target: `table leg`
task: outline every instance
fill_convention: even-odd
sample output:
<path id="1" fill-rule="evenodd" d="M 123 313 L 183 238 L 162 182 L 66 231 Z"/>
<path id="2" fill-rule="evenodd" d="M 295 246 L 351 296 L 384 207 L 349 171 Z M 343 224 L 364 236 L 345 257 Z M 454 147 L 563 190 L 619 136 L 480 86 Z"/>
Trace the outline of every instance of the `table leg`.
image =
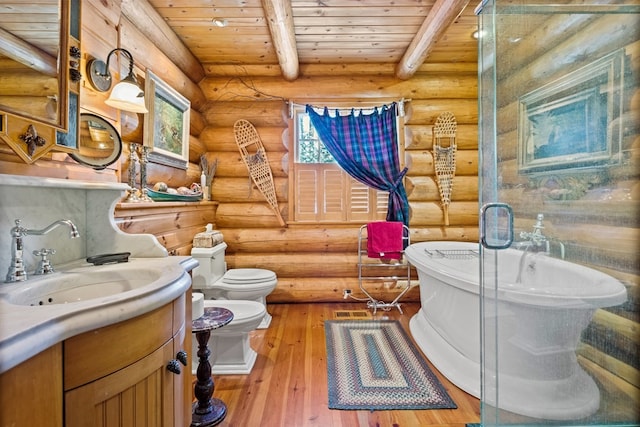
<path id="1" fill-rule="evenodd" d="M 192 413 L 192 420 L 191 427 L 204 427 L 215 426 L 225 418 L 227 409 L 225 403 L 218 399 L 212 397 L 215 388 L 213 380 L 211 376 L 211 366 L 209 362 L 210 351 L 208 348 L 208 343 L 210 335 L 210 330 L 196 332 L 196 338 L 198 342 L 198 350 L 197 355 L 199 359 L 197 370 L 197 380 L 194 388 L 194 392 L 197 402 L 193 404 Z"/>

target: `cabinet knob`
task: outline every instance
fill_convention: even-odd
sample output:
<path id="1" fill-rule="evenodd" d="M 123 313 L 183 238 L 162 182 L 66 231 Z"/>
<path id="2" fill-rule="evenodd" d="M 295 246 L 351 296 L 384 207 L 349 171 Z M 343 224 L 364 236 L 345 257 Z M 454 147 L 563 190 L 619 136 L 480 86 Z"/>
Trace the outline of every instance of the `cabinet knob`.
<path id="1" fill-rule="evenodd" d="M 176 359 L 185 366 L 187 366 L 187 355 L 186 351 L 182 350 L 180 350 L 176 355 Z"/>
<path id="2" fill-rule="evenodd" d="M 175 374 L 180 374 L 181 372 L 180 366 L 177 360 L 175 359 L 173 359 L 169 361 L 166 368 L 171 372 Z"/>

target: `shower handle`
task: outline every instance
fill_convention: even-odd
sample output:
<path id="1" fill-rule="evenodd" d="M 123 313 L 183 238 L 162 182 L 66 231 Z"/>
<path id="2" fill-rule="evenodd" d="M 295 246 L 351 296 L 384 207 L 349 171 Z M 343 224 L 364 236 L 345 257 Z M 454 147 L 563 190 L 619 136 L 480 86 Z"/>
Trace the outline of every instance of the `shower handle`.
<path id="1" fill-rule="evenodd" d="M 483 247 L 490 249 L 505 249 L 510 247 L 514 240 L 513 221 L 513 211 L 510 205 L 504 203 L 494 202 L 483 205 L 480 212 L 480 240 Z M 491 236 L 488 235 L 491 231 Z M 506 227 L 504 223 L 506 220 Z"/>

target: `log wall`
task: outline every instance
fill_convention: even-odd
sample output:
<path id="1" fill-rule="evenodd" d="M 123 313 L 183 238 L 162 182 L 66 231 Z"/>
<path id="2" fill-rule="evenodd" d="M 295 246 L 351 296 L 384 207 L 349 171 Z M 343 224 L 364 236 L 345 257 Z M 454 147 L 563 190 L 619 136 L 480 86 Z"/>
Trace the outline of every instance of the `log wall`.
<path id="1" fill-rule="evenodd" d="M 151 203 L 120 203 L 116 205 L 114 216 L 117 226 L 125 232 L 133 234 L 154 234 L 158 240 L 168 251 L 170 255 L 190 255 L 192 244 L 193 236 L 203 230 L 203 224 L 214 223 L 217 203 L 213 202 L 201 202 L 197 203 L 187 202 L 155 202 Z"/>
<path id="2" fill-rule="evenodd" d="M 379 104 L 411 98 L 405 105 L 404 129 L 405 133 L 405 162 L 409 169 L 405 182 L 410 203 L 412 240 L 478 240 L 478 206 L 477 81 L 475 64 L 448 72 L 421 72 L 406 82 L 381 72 L 367 74 L 368 65 L 363 64 L 357 72 L 341 74 L 334 70 L 331 77 L 321 74 L 321 67 L 306 66 L 303 71 L 305 75 L 290 83 L 278 76 L 268 77 L 266 71 L 253 68 L 244 72 L 242 77 L 217 76 L 212 69 L 200 85 L 209 101 L 202 113 L 208 124 L 200 136 L 210 160 L 218 159 L 219 165 L 212 187 L 213 199 L 219 204 L 216 215 L 216 228 L 222 232 L 228 245 L 226 259 L 230 268 L 259 267 L 274 270 L 279 278 L 278 286 L 267 299 L 272 302 L 325 301 L 342 301 L 344 288 L 352 289 L 355 296 L 362 296 L 358 290 L 357 249 L 358 229 L 363 224 L 315 225 L 295 223 L 290 220 L 288 159 L 291 134 L 288 128 L 289 103 L 322 105 L 320 100 L 349 103 L 370 102 L 380 99 Z M 233 124 L 240 119 L 248 120 L 255 126 L 265 146 L 274 178 L 280 212 L 289 225 L 282 228 L 262 195 L 252 184 L 235 142 Z M 432 156 L 432 129 L 437 116 L 445 111 L 450 111 L 456 116 L 459 127 L 457 169 L 451 205 L 449 210 L 450 226 L 445 227 Z M 386 289 L 383 284 L 373 290 L 377 297 L 392 299 L 398 289 Z M 409 300 L 419 300 L 419 293 L 417 288 L 405 297 Z"/>

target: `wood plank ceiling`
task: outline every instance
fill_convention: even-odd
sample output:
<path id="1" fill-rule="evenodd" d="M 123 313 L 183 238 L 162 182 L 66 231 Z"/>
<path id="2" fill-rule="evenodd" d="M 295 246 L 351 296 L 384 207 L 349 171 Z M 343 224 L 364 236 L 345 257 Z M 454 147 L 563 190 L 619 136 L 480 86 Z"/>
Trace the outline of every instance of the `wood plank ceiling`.
<path id="1" fill-rule="evenodd" d="M 57 0 L 12 0 L 10 1 L 2 1 L 0 5 L 0 37 L 3 41 L 0 47 L 0 57 L 2 69 L 9 66 L 4 57 L 6 56 L 18 62 L 29 66 L 47 75 L 57 76 L 57 58 L 60 39 L 59 32 L 60 8 Z"/>
<path id="2" fill-rule="evenodd" d="M 152 6 L 199 61 L 206 70 L 215 70 L 215 66 L 230 65 L 241 67 L 274 66 L 286 80 L 296 80 L 305 64 L 331 65 L 366 64 L 386 65 L 393 68 L 395 75 L 402 79 L 410 78 L 422 64 L 465 63 L 477 63 L 477 41 L 471 36 L 477 27 L 477 18 L 473 12 L 478 3 L 467 0 L 148 0 Z M 218 26 L 218 22 L 225 22 L 227 26 Z"/>

